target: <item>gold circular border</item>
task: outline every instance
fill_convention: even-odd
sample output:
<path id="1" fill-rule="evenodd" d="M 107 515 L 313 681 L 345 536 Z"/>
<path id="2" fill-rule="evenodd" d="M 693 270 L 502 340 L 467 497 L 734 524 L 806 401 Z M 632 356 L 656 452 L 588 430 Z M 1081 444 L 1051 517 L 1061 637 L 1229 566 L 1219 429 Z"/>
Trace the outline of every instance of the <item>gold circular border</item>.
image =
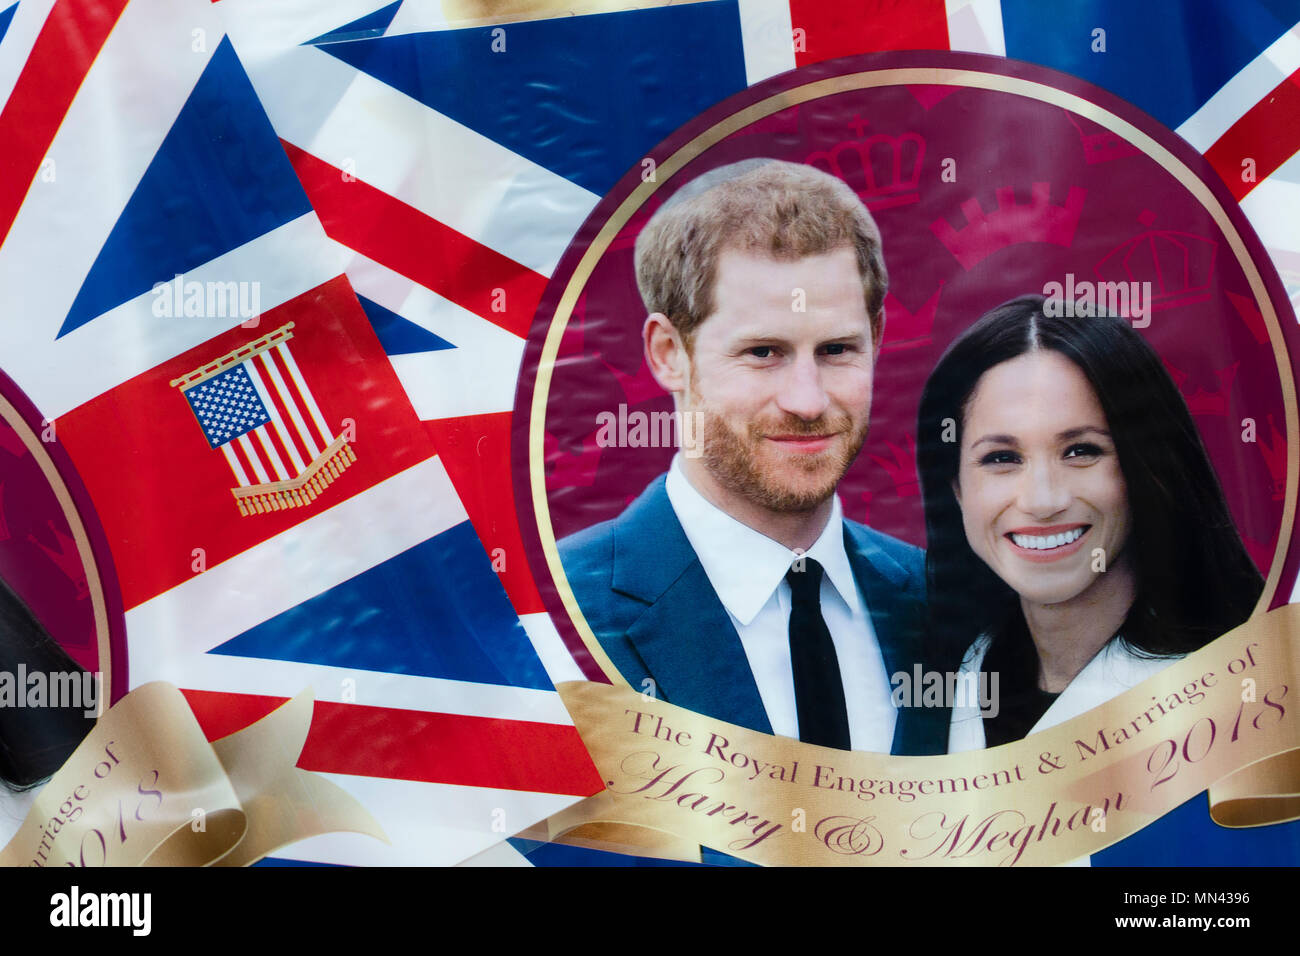
<path id="1" fill-rule="evenodd" d="M 87 578 L 87 587 L 91 597 L 98 658 L 96 667 L 101 675 L 100 694 L 111 697 L 112 675 L 111 642 L 107 608 L 99 573 L 90 540 L 69 489 L 45 446 L 27 422 L 7 398 L 0 396 L 0 417 L 13 428 L 37 462 L 67 521 Z M 109 705 L 104 701 L 101 708 L 106 711 Z"/>
<path id="2" fill-rule="evenodd" d="M 628 684 L 601 647 L 577 603 L 562 566 L 549 513 L 544 474 L 544 431 L 547 400 L 559 344 L 580 294 L 611 242 L 646 200 L 685 165 L 734 132 L 783 109 L 839 93 L 898 85 L 947 85 L 1004 92 L 1054 105 L 1089 119 L 1134 144 L 1158 164 L 1196 198 L 1218 226 L 1242 268 L 1266 324 L 1279 371 L 1285 413 L 1287 446 L 1295 449 L 1298 421 L 1295 383 L 1277 315 L 1260 274 L 1230 218 L 1207 185 L 1166 148 L 1132 124 L 1084 98 L 1034 81 L 965 69 L 911 68 L 860 72 L 815 81 L 765 98 L 727 117 L 683 145 L 657 167 L 656 181 L 640 183 L 610 216 L 586 250 L 564 289 L 545 339 L 534 384 L 529 425 L 529 481 L 540 540 L 557 592 L 588 651 L 614 684 Z M 1258 616 L 1268 608 L 1278 587 L 1295 517 L 1298 476 L 1293 457 L 1288 459 L 1282 527 L 1262 596 L 1251 617 Z"/>

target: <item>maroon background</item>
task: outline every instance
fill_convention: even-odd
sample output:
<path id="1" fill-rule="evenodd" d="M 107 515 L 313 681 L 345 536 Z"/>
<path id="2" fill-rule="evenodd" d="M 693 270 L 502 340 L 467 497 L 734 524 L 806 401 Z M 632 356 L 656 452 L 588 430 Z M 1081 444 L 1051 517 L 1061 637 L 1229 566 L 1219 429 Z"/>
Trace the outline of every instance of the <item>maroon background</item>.
<path id="1" fill-rule="evenodd" d="M 50 633 L 79 665 L 91 671 L 102 670 L 86 570 L 77 550 L 70 525 L 38 462 L 11 425 L 0 419 L 0 576 L 27 605 Z M 125 694 L 128 683 L 124 617 L 115 574 L 103 532 L 80 480 L 55 435 L 55 441 L 43 443 L 70 493 L 91 544 L 105 598 L 108 619 L 113 681 L 108 690 L 110 704 Z M 0 371 L 0 391 L 39 438 L 46 427 L 38 410 L 9 377 Z"/>
<path id="2" fill-rule="evenodd" d="M 673 408 L 644 365 L 640 335 L 645 313 L 633 279 L 633 241 L 646 220 L 679 187 L 709 169 L 750 157 L 770 157 L 830 167 L 865 199 L 879 224 L 891 279 L 884 347 L 877 366 L 870 436 L 839 489 L 846 516 L 924 546 L 924 521 L 914 465 L 915 415 L 921 387 L 943 350 L 967 326 L 993 306 L 1073 273 L 1077 280 L 1152 281 L 1155 308 L 1150 327 L 1140 331 L 1162 356 L 1188 402 L 1249 552 L 1267 574 L 1280 530 L 1286 474 L 1285 423 L 1276 358 L 1242 271 L 1217 226 L 1193 196 L 1152 159 L 1086 120 L 1053 106 L 1012 94 L 967 88 L 895 86 L 838 94 L 777 113 L 734 134 L 692 162 L 665 184 L 622 231 L 597 266 L 565 331 L 548 399 L 545 462 L 551 516 L 557 539 L 616 515 L 671 461 L 672 449 L 596 447 L 597 414 L 620 406 L 651 413 Z M 1026 76 L 1085 96 L 1147 131 L 1204 178 L 1216 176 L 1195 151 L 1140 111 L 1081 81 L 1038 67 L 968 54 L 910 53 L 853 57 L 778 77 L 729 100 L 679 131 L 652 154 L 660 162 L 691 136 L 751 102 L 817 76 L 897 66 L 949 66 Z M 563 286 L 597 229 L 640 179 L 633 170 L 596 209 L 557 270 L 534 323 L 516 407 L 516 484 L 521 522 L 536 541 L 526 480 L 526 418 L 541 345 Z M 1269 285 L 1281 322 L 1294 342 L 1295 320 L 1273 268 L 1223 184 L 1207 179 L 1223 200 Z M 1241 442 L 1243 417 L 1257 421 L 1258 442 Z M 943 160 L 955 160 L 956 182 L 942 182 Z M 533 561 L 545 590 L 545 561 Z M 1290 594 L 1290 578 L 1284 576 L 1281 600 Z"/>

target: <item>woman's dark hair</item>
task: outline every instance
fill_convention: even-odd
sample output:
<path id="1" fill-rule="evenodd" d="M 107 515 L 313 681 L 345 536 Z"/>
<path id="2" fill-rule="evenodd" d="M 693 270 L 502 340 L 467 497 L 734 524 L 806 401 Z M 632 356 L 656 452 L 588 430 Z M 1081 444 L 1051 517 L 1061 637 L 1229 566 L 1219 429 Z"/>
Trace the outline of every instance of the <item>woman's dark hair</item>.
<path id="1" fill-rule="evenodd" d="M 11 790 L 27 789 L 41 782 L 59 769 L 94 725 L 96 719 L 85 712 L 94 708 L 95 702 L 83 699 L 74 705 L 52 699 L 51 693 L 46 693 L 46 706 L 13 706 L 13 699 L 0 706 L 0 784 Z M 47 692 L 56 686 L 51 679 L 55 674 L 74 674 L 80 684 L 84 671 L 49 635 L 28 607 L 4 582 L 0 580 L 0 670 L 7 674 L 16 695 L 24 695 L 28 689 L 24 677 L 39 673 L 44 675 Z"/>
<path id="2" fill-rule="evenodd" d="M 986 314 L 948 348 L 925 384 L 918 415 L 918 468 L 924 497 L 932 652 L 944 666 L 954 666 L 971 642 L 983 632 L 995 635 L 1020 613 L 1017 595 L 970 549 L 952 487 L 959 470 L 962 429 L 968 401 L 984 372 L 1025 353 L 1042 349 L 1055 351 L 1075 363 L 1090 383 L 1105 414 L 1127 488 L 1131 527 L 1127 546 L 1136 574 L 1137 596 L 1119 632 L 1127 646 L 1149 657 L 1192 652 L 1247 619 L 1257 602 L 1264 585 L 1233 524 L 1219 484 L 1184 401 L 1153 349 L 1122 319 L 1107 315 L 1058 317 L 1045 315 L 1043 296 L 1017 297 Z"/>

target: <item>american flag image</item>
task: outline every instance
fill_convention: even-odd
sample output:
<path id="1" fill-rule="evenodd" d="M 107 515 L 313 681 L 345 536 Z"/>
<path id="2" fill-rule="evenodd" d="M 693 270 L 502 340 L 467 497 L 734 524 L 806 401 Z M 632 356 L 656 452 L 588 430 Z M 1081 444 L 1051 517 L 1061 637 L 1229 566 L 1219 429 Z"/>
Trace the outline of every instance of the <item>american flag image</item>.
<path id="1" fill-rule="evenodd" d="M 232 492 L 241 513 L 246 516 L 311 504 L 357 458 L 345 438 L 333 436 L 289 348 L 293 326 L 292 322 L 171 382 L 186 399 L 212 448 L 221 450 L 238 485 Z"/>

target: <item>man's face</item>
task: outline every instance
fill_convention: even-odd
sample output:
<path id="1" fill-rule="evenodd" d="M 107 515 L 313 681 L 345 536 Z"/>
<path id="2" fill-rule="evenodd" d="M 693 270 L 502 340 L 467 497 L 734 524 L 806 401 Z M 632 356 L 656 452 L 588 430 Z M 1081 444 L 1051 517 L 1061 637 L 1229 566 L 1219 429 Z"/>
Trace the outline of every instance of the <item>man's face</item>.
<path id="1" fill-rule="evenodd" d="M 714 312 L 697 327 L 690 351 L 689 387 L 682 399 L 683 412 L 698 412 L 702 455 L 693 462 L 695 480 L 704 482 L 711 498 L 735 516 L 754 508 L 783 513 L 810 511 L 828 500 L 862 446 L 868 429 L 875 351 L 856 256 L 848 246 L 791 262 L 731 249 L 721 253 L 717 271 Z"/>

